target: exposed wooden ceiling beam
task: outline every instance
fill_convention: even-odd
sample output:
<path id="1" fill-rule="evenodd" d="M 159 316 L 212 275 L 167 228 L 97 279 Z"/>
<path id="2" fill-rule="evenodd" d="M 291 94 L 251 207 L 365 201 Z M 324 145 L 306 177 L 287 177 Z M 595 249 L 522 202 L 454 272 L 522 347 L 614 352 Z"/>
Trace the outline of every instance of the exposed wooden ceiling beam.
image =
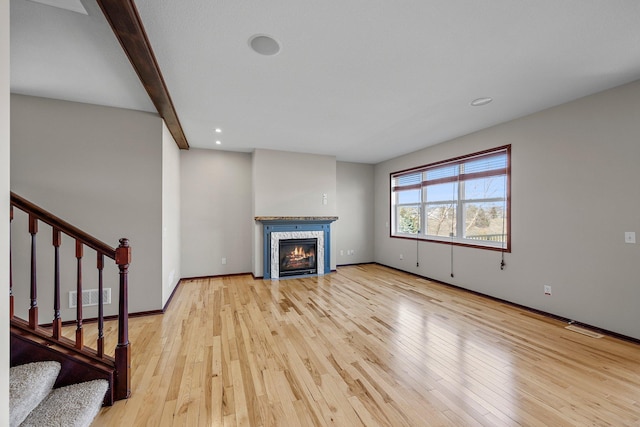
<path id="1" fill-rule="evenodd" d="M 133 0 L 97 0 L 105 16 L 157 110 L 164 121 L 180 149 L 188 149 L 189 145 L 187 141 L 164 80 L 136 7 Z"/>

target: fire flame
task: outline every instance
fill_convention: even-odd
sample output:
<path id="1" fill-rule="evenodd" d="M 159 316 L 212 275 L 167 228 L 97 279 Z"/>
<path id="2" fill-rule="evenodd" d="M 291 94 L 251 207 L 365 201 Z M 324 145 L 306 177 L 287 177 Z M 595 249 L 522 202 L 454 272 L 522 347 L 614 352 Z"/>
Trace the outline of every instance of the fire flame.
<path id="1" fill-rule="evenodd" d="M 314 250 L 312 248 L 307 252 L 306 252 L 304 247 L 298 246 L 296 246 L 289 254 L 289 256 L 293 259 L 300 259 L 307 258 L 313 256 L 315 256 Z"/>

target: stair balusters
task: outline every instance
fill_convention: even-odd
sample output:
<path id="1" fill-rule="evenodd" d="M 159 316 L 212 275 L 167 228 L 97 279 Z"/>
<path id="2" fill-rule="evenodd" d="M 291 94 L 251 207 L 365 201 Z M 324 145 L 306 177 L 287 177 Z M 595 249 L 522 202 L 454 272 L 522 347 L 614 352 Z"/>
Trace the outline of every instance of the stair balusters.
<path id="1" fill-rule="evenodd" d="M 103 357 L 104 353 L 104 332 L 103 334 L 104 326 L 103 299 L 103 276 L 104 260 L 104 256 L 101 252 L 97 252 L 98 285 L 99 298 L 98 307 L 98 328 L 97 349 L 97 353 L 98 357 Z"/>
<path id="2" fill-rule="evenodd" d="M 35 329 L 38 325 L 37 287 L 37 277 L 36 246 L 36 237 L 38 229 L 38 224 L 36 216 L 30 213 L 29 216 L 29 232 L 31 235 L 31 258 L 30 281 L 30 298 L 29 321 L 30 328 Z"/>
<path id="3" fill-rule="evenodd" d="M 83 332 L 82 325 L 83 321 L 82 300 L 82 268 L 83 246 L 81 240 L 76 240 L 75 250 L 75 254 L 77 261 L 77 273 L 76 316 L 77 321 L 76 332 L 76 343 L 75 341 L 76 348 L 81 350 L 83 347 Z"/>
<path id="4" fill-rule="evenodd" d="M 54 339 L 59 339 L 62 331 L 62 323 L 60 311 L 60 247 L 62 240 L 60 230 L 54 227 L 52 234 L 53 234 L 52 241 L 54 248 L 54 318 L 52 323 L 53 335 Z"/>
<path id="5" fill-rule="evenodd" d="M 13 225 L 14 207 L 28 214 L 28 231 L 31 236 L 30 283 L 28 323 L 14 315 L 13 253 L 10 248 L 10 284 L 9 288 L 10 306 L 10 318 L 13 325 L 29 329 L 46 336 L 69 349 L 75 348 L 78 352 L 99 359 L 115 368 L 113 390 L 113 397 L 117 400 L 128 398 L 130 394 L 130 375 L 131 357 L 128 336 L 128 268 L 131 261 L 131 250 L 128 239 L 120 239 L 118 249 L 113 248 L 17 195 L 11 192 L 10 220 Z M 37 237 L 39 220 L 51 226 L 53 231 L 52 242 L 54 253 L 54 276 L 53 280 L 54 290 L 54 315 L 50 336 L 47 330 L 39 326 L 38 315 L 37 284 Z M 63 337 L 60 299 L 61 293 L 61 270 L 60 251 L 63 233 L 75 240 L 76 273 L 77 281 L 76 286 L 77 294 L 75 343 Z M 95 349 L 85 348 L 83 325 L 83 277 L 82 264 L 85 245 L 97 252 L 98 287 L 98 335 Z M 104 306 L 103 296 L 104 292 L 103 273 L 105 256 L 114 260 L 119 270 L 118 341 L 115 351 L 115 360 L 104 353 Z"/>

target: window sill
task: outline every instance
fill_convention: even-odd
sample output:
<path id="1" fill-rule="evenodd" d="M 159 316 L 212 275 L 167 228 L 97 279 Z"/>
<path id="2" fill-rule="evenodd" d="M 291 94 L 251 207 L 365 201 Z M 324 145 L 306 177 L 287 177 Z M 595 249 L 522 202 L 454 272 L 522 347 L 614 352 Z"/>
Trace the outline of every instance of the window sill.
<path id="1" fill-rule="evenodd" d="M 507 253 L 511 253 L 511 249 L 509 243 L 508 243 L 503 247 L 501 242 L 496 242 L 485 244 L 478 244 L 479 241 L 470 239 L 464 240 L 455 240 L 453 241 L 449 238 L 444 237 L 440 239 L 432 237 L 424 237 L 426 236 L 417 237 L 413 235 L 390 235 L 391 238 L 396 238 L 400 239 L 425 242 L 450 245 L 457 246 L 503 252 Z"/>

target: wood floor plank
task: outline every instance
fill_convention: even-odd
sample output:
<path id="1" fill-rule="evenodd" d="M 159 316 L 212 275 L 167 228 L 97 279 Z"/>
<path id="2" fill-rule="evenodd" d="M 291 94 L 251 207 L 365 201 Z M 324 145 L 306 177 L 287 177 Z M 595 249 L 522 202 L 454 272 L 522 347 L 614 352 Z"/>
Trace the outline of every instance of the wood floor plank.
<path id="1" fill-rule="evenodd" d="M 102 409 L 93 426 L 265 426 L 515 426 L 640 425 L 640 345 L 606 336 L 599 340 L 564 329 L 565 324 L 529 311 L 377 265 L 346 266 L 325 277 L 278 280 L 256 280 L 248 275 L 182 281 L 166 314 L 129 319 L 132 348 L 132 398 Z M 108 353 L 116 346 L 116 322 L 105 323 L 105 347 Z M 95 325 L 85 324 L 85 342 L 96 338 Z M 73 326 L 63 332 L 74 336 Z"/>

